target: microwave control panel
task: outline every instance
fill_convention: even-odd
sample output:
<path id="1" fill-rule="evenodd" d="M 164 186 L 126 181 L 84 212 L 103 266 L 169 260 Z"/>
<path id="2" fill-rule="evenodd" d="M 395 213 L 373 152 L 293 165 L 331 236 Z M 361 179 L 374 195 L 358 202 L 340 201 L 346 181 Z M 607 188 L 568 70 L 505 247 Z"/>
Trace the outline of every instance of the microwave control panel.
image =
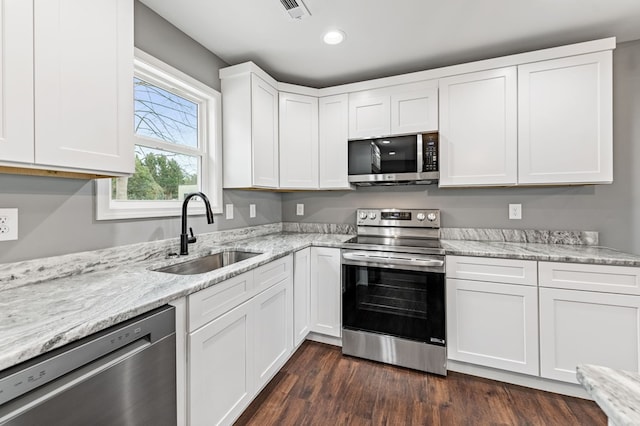
<path id="1" fill-rule="evenodd" d="M 423 139 L 423 172 L 438 171 L 438 133 L 429 133 L 422 135 Z"/>

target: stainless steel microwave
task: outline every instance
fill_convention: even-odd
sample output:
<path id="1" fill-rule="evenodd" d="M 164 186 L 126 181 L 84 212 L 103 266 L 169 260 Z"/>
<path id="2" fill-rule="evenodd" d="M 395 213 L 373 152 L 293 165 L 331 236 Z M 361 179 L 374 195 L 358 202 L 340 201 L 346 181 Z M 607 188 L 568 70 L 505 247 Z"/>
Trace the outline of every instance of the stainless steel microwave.
<path id="1" fill-rule="evenodd" d="M 437 182 L 439 178 L 438 155 L 438 133 L 419 134 L 362 140 L 352 140 L 348 142 L 348 167 L 349 183 L 360 186 L 408 184 L 427 184 Z"/>

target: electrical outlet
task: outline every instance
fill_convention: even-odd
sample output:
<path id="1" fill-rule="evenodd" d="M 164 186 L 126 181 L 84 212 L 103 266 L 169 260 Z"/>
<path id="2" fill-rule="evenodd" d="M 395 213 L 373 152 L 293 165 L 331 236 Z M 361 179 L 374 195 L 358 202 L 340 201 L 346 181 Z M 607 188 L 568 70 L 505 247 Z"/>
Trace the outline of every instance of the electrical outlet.
<path id="1" fill-rule="evenodd" d="M 297 204 L 296 207 L 296 215 L 301 216 L 305 215 L 304 214 L 304 204 Z"/>
<path id="2" fill-rule="evenodd" d="M 509 204 L 509 219 L 515 219 L 519 220 L 522 219 L 522 205 L 520 204 Z"/>
<path id="3" fill-rule="evenodd" d="M 18 208 L 0 208 L 0 241 L 17 240 L 18 238 Z"/>
<path id="4" fill-rule="evenodd" d="M 233 208 L 233 204 L 226 204 L 225 207 L 226 215 L 226 219 L 233 219 L 234 215 Z"/>
<path id="5" fill-rule="evenodd" d="M 256 206 L 255 204 L 251 204 L 249 205 L 250 213 L 250 218 L 255 218 L 256 216 Z"/>

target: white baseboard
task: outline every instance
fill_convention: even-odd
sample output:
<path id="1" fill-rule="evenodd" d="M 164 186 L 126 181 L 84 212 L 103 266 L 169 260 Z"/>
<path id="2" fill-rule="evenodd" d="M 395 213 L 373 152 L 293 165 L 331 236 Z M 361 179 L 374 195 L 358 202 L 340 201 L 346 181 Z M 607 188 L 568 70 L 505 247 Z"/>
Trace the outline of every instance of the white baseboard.
<path id="1" fill-rule="evenodd" d="M 306 337 L 306 339 L 335 346 L 342 347 L 342 339 L 337 337 L 329 336 L 323 334 L 319 334 L 314 332 L 310 332 Z"/>
<path id="2" fill-rule="evenodd" d="M 525 375 L 466 363 L 452 360 L 447 360 L 447 370 L 513 384 L 540 390 L 550 392 L 586 399 L 593 400 L 587 393 L 585 389 L 580 385 L 570 383 L 566 383 L 539 377 Z"/>

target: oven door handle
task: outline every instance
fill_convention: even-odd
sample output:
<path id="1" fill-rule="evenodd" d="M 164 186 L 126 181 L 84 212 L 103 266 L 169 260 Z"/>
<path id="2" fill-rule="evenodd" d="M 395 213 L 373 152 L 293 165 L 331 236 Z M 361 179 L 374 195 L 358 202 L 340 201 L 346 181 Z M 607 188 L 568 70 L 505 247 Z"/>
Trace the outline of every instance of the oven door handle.
<path id="1" fill-rule="evenodd" d="M 413 256 L 409 254 L 393 255 L 387 253 L 383 254 L 376 252 L 367 253 L 353 252 L 347 252 L 342 255 L 345 260 L 359 261 L 363 262 L 388 263 L 389 265 L 408 266 L 435 267 L 441 267 L 444 265 L 444 261 L 435 259 L 430 259 L 420 258 L 420 256 Z"/>

